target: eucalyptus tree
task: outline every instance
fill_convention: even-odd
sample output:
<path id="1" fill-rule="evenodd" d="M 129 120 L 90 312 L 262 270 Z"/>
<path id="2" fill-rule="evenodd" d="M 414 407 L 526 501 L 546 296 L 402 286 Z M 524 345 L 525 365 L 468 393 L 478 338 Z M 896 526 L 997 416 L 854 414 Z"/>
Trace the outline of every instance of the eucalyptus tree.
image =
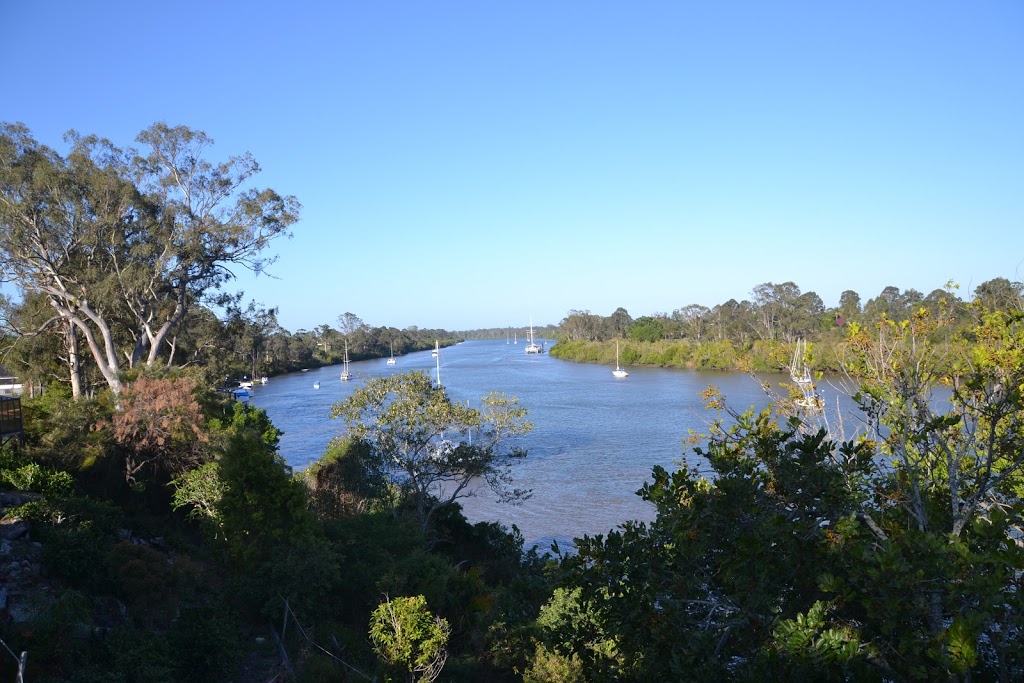
<path id="1" fill-rule="evenodd" d="M 846 290 L 841 293 L 839 301 L 838 315 L 845 322 L 857 320 L 861 314 L 861 297 L 856 291 L 850 290 Z"/>
<path id="2" fill-rule="evenodd" d="M 607 338 L 620 338 L 625 337 L 628 333 L 634 321 L 626 309 L 619 307 L 605 320 L 605 333 Z"/>
<path id="3" fill-rule="evenodd" d="M 787 336 L 787 332 L 792 326 L 792 322 L 798 306 L 798 301 L 801 295 L 800 288 L 793 282 L 778 284 L 768 282 L 756 286 L 752 291 L 754 307 L 757 313 L 757 323 L 753 329 L 763 341 L 772 340 Z"/>
<path id="4" fill-rule="evenodd" d="M 593 341 L 600 338 L 601 318 L 587 310 L 570 310 L 566 318 L 561 321 L 560 326 L 561 333 L 570 341 L 577 340 Z"/>
<path id="5" fill-rule="evenodd" d="M 709 334 L 720 341 L 729 340 L 746 343 L 750 336 L 750 331 L 755 328 L 757 321 L 756 312 L 753 305 L 748 301 L 737 302 L 734 298 L 713 307 L 709 316 Z"/>
<path id="6" fill-rule="evenodd" d="M 233 267 L 244 267 L 260 273 L 270 261 L 260 254 L 297 219 L 299 206 L 295 198 L 246 186 L 260 168 L 248 153 L 214 165 L 202 156 L 212 140 L 199 131 L 159 123 L 140 134 L 138 141 L 146 146 L 146 154 L 117 148 L 107 140 L 68 133 L 71 151 L 66 158 L 36 141 L 22 124 L 4 124 L 0 131 L 0 277 L 16 283 L 22 294 L 45 294 L 54 313 L 41 330 L 61 319 L 80 335 L 112 393 L 121 393 L 121 364 L 154 363 L 190 308 L 222 294 L 221 288 L 234 277 Z"/>
<path id="7" fill-rule="evenodd" d="M 1011 281 L 1006 278 L 1000 277 L 982 283 L 974 291 L 974 298 L 990 308 L 1002 310 L 1019 310 L 1024 309 L 1024 283 Z"/>
<path id="8" fill-rule="evenodd" d="M 922 294 L 916 290 L 910 289 L 901 292 L 898 287 L 890 286 L 884 288 L 880 294 L 866 303 L 863 310 L 864 318 L 870 321 L 878 321 L 884 317 L 889 320 L 904 320 L 913 314 L 913 307 L 922 302 L 924 298 Z"/>
<path id="9" fill-rule="evenodd" d="M 346 337 L 355 332 L 367 326 L 360 317 L 350 312 L 346 312 L 338 316 L 338 324 L 341 334 Z"/>
<path id="10" fill-rule="evenodd" d="M 683 337 L 690 339 L 698 343 L 702 342 L 708 331 L 711 311 L 708 307 L 697 304 L 691 304 L 676 310 L 673 314 L 673 318 L 680 323 Z"/>
<path id="11" fill-rule="evenodd" d="M 121 392 L 119 344 L 125 340 L 114 324 L 124 318 L 117 274 L 119 264 L 131 263 L 131 249 L 154 224 L 155 210 L 127 177 L 125 157 L 106 142 L 73 140 L 75 148 L 66 160 L 33 139 L 25 126 L 6 124 L 0 130 L 0 276 L 15 283 L 22 295 L 43 294 L 52 308 L 52 315 L 38 326 L 37 331 L 58 328 L 61 335 L 71 326 L 82 336 L 105 380 L 115 393 Z"/>
<path id="12" fill-rule="evenodd" d="M 281 195 L 271 189 L 250 187 L 248 183 L 261 169 L 249 152 L 215 164 L 203 158 L 205 151 L 214 142 L 204 132 L 156 123 L 137 137 L 149 153 L 134 160 L 138 181 L 162 209 L 155 243 L 154 268 L 127 299 L 142 331 L 132 358 L 139 359 L 142 346 L 149 346 L 148 362 L 154 362 L 169 334 L 195 303 L 205 301 L 235 276 L 232 268 L 241 267 L 259 274 L 276 259 L 262 255 L 273 239 L 288 235 L 288 228 L 297 221 L 300 205 L 294 197 Z"/>

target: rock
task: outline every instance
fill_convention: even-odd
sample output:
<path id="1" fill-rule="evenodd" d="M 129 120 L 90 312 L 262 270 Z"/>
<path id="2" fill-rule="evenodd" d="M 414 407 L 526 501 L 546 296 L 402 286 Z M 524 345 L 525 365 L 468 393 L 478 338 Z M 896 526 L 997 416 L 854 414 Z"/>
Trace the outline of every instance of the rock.
<path id="1" fill-rule="evenodd" d="M 0 521 L 0 539 L 15 540 L 24 536 L 28 533 L 28 523 L 16 517 L 6 517 Z"/>
<path id="2" fill-rule="evenodd" d="M 40 495 L 36 493 L 24 492 L 0 492 L 0 507 L 14 507 L 22 505 L 29 502 L 40 500 Z"/>
<path id="3" fill-rule="evenodd" d="M 6 539 L 2 539 L 0 542 L 0 557 L 6 557 L 10 555 L 12 551 L 13 547 L 10 541 Z"/>

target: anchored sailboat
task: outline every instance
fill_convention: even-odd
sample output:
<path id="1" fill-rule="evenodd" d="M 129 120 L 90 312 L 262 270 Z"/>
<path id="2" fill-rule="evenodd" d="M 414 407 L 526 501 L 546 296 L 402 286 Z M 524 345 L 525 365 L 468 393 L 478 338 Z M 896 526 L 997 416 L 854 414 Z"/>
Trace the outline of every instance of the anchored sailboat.
<path id="1" fill-rule="evenodd" d="M 617 339 L 616 341 L 616 367 L 612 373 L 614 377 L 619 378 L 624 378 L 628 376 L 628 372 L 621 368 L 619 361 L 619 344 Z"/>
<path id="2" fill-rule="evenodd" d="M 538 354 L 542 352 L 543 348 L 535 343 L 534 338 L 534 333 L 532 319 L 532 315 L 530 319 L 529 338 L 529 343 L 526 348 L 526 354 Z"/>
<path id="3" fill-rule="evenodd" d="M 432 354 L 435 358 L 436 362 L 437 381 L 438 389 L 442 388 L 440 372 L 439 345 L 437 340 L 435 340 L 435 349 Z"/>
<path id="4" fill-rule="evenodd" d="M 345 351 L 343 363 L 343 369 L 340 376 L 341 381 L 348 381 L 352 378 L 352 374 L 350 370 L 347 339 L 346 338 L 345 345 Z"/>
<path id="5" fill-rule="evenodd" d="M 394 365 L 396 364 L 396 360 L 394 356 L 393 347 L 393 340 L 391 343 L 391 355 L 387 362 L 387 365 Z"/>

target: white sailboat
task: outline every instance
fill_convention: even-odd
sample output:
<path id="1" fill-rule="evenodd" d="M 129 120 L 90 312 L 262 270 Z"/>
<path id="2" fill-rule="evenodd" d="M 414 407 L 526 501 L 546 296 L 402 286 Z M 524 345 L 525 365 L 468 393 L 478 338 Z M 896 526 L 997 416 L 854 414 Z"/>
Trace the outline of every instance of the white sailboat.
<path id="1" fill-rule="evenodd" d="M 348 381 L 352 379 L 352 374 L 350 370 L 350 365 L 348 353 L 348 349 L 347 338 L 345 344 L 345 351 L 343 363 L 343 369 L 340 376 L 341 381 Z"/>
<path id="2" fill-rule="evenodd" d="M 440 372 L 439 345 L 437 340 L 435 340 L 435 349 L 432 354 L 436 360 L 437 384 L 438 388 L 442 388 Z"/>
<path id="3" fill-rule="evenodd" d="M 392 366 L 396 364 L 396 360 L 394 356 L 393 349 L 393 342 L 391 342 L 391 355 L 389 359 L 387 361 L 387 365 Z"/>
<path id="4" fill-rule="evenodd" d="M 616 340 L 616 367 L 613 371 L 613 376 L 617 378 L 624 378 L 628 376 L 628 372 L 621 368 L 619 364 L 619 347 L 618 340 Z"/>
<path id="5" fill-rule="evenodd" d="M 526 348 L 526 354 L 538 354 L 543 351 L 542 347 L 536 344 L 534 340 L 534 334 L 532 320 L 532 315 L 530 320 L 529 337 L 529 343 Z"/>

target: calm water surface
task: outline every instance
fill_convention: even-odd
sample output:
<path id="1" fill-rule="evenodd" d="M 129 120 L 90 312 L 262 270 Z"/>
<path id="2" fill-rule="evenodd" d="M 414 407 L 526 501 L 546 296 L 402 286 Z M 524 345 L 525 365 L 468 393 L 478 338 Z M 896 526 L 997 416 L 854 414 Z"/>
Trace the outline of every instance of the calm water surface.
<path id="1" fill-rule="evenodd" d="M 763 407 L 768 399 L 755 381 L 745 374 L 629 367 L 629 378 L 613 379 L 610 367 L 561 361 L 546 354 L 526 356 L 523 344 L 506 344 L 504 340 L 474 340 L 441 350 L 441 381 L 453 399 L 475 404 L 491 390 L 516 396 L 527 409 L 534 428 L 520 443 L 529 450 L 529 456 L 515 464 L 514 485 L 533 489 L 533 497 L 516 507 L 496 503 L 486 486 L 462 504 L 471 521 L 496 521 L 519 526 L 529 546 L 537 544 L 545 551 L 554 539 L 565 548 L 575 536 L 604 533 L 629 519 L 650 520 L 654 509 L 635 494 L 657 464 L 672 470 L 684 456 L 691 465 L 700 465 L 691 448 L 682 445 L 688 429 L 704 432 L 712 415 L 704 409 L 699 393 L 712 383 L 721 389 L 732 408 Z M 345 423 L 328 418 L 332 405 L 372 378 L 412 370 L 425 370 L 436 376 L 435 359 L 426 351 L 399 357 L 395 366 L 388 366 L 385 359 L 351 363 L 356 381 L 340 382 L 340 365 L 277 377 L 254 389 L 252 404 L 265 409 L 276 426 L 284 431 L 280 448 L 282 456 L 297 471 L 320 458 L 329 440 L 344 433 Z M 767 377 L 773 384 L 784 377 Z"/>

